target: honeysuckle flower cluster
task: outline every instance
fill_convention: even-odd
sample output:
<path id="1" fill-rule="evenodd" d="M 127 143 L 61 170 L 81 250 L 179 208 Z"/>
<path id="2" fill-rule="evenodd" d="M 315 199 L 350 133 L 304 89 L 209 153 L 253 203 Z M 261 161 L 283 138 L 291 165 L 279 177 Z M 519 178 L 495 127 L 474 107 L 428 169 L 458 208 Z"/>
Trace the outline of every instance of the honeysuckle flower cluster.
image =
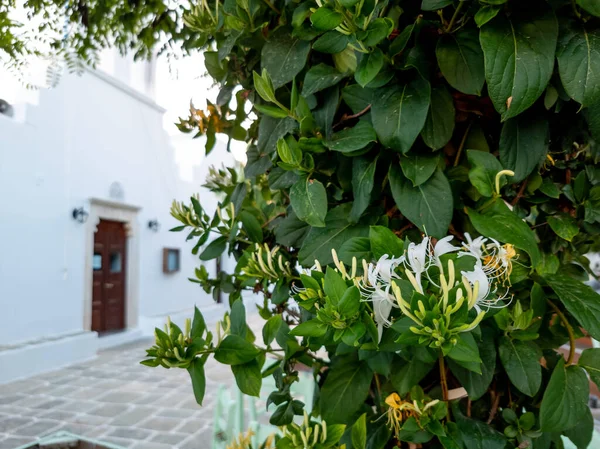
<path id="1" fill-rule="evenodd" d="M 247 260 L 245 265 L 242 269 L 242 273 L 247 276 L 259 279 L 277 280 L 281 277 L 292 277 L 292 273 L 289 261 L 279 252 L 280 247 L 276 246 L 271 249 L 266 243 L 262 245 L 255 244 L 254 251 L 250 253 L 250 256 Z"/>
<path id="2" fill-rule="evenodd" d="M 446 413 L 446 405 L 437 399 L 433 400 L 428 400 L 422 393 L 420 389 L 421 394 L 419 398 L 403 399 L 396 392 L 392 393 L 386 398 L 385 402 L 388 406 L 387 415 L 388 420 L 387 424 L 397 437 L 404 424 L 411 418 L 415 420 L 416 424 L 420 427 L 424 427 L 421 422 L 423 420 L 429 422 L 431 418 L 438 419 L 445 417 Z"/>

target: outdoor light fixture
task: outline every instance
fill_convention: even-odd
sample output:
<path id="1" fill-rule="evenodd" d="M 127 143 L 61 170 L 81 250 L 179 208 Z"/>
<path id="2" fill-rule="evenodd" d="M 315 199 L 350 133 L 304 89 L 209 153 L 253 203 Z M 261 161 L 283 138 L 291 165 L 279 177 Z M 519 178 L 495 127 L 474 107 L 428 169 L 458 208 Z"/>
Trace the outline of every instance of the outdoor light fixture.
<path id="1" fill-rule="evenodd" d="M 77 208 L 73 209 L 72 214 L 73 219 L 79 222 L 80 223 L 84 223 L 86 222 L 89 215 L 90 214 L 86 211 L 85 211 L 83 207 L 79 207 L 81 208 Z"/>
<path id="2" fill-rule="evenodd" d="M 160 224 L 157 219 L 153 219 L 155 220 L 150 220 L 148 223 L 148 228 L 154 232 L 158 232 L 160 228 Z"/>

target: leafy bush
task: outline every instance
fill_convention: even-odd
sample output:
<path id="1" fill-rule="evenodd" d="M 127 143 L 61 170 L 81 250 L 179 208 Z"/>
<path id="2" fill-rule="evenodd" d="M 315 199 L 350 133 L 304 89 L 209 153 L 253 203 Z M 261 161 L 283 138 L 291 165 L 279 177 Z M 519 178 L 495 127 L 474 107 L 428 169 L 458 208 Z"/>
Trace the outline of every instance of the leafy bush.
<path id="1" fill-rule="evenodd" d="M 400 441 L 428 447 L 460 448 L 561 447 L 560 436 L 565 435 L 581 449 L 589 444 L 593 429 L 587 373 L 596 384 L 600 381 L 600 349 L 588 349 L 576 360 L 575 339 L 586 334 L 600 340 L 600 296 L 583 283 L 592 274 L 585 253 L 598 250 L 600 225 L 600 169 L 597 165 L 600 130 L 600 10 L 595 1 L 432 0 L 414 1 L 345 0 L 311 1 L 228 0 L 201 2 L 186 18 L 186 24 L 206 41 L 205 66 L 221 89 L 217 101 L 206 112 L 194 109 L 178 127 L 207 137 L 206 150 L 213 148 L 216 132 L 249 143 L 243 176 L 233 170 L 213 171 L 207 185 L 225 196 L 213 218 L 203 210 L 200 199 L 174 204 L 172 212 L 195 245 L 192 251 L 204 262 L 228 254 L 237 260 L 235 272 L 211 278 L 202 266 L 192 280 L 214 295 L 227 294 L 232 308 L 220 326 L 216 339 L 206 329 L 200 311 L 183 331 L 171 323 L 158 336 L 146 365 L 188 368 L 199 404 L 204 396 L 204 363 L 210 354 L 231 368 L 241 391 L 258 396 L 263 376 L 274 375 L 277 387 L 269 396 L 273 425 L 288 425 L 305 406 L 289 392 L 301 369 L 311 369 L 317 386 L 311 421 L 286 427 L 277 448 L 324 447 L 384 448 L 401 446 Z M 262 292 L 263 346 L 247 326 L 242 291 Z M 566 358 L 557 349 L 567 344 Z"/>

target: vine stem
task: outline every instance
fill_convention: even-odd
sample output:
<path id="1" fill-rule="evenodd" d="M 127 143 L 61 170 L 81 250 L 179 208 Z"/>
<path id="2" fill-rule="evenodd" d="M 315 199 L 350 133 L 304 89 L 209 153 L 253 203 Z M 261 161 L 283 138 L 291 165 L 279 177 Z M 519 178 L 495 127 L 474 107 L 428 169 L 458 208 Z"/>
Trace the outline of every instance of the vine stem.
<path id="1" fill-rule="evenodd" d="M 272 10 L 273 10 L 276 14 L 281 15 L 281 11 L 277 8 L 268 0 L 263 0 L 264 3 Z"/>
<path id="2" fill-rule="evenodd" d="M 574 12 L 574 13 L 578 19 L 581 19 L 581 14 L 578 9 L 576 2 L 576 0 L 571 0 L 571 5 Z"/>
<path id="3" fill-rule="evenodd" d="M 454 168 L 458 165 L 460 158 L 461 155 L 472 125 L 473 121 L 471 120 L 468 125 L 462 138 L 456 155 L 454 163 Z M 461 4 L 462 6 L 462 1 Z"/>
<path id="4" fill-rule="evenodd" d="M 464 5 L 465 1 L 460 1 L 460 2 L 453 15 L 446 29 L 446 32 L 450 32 L 456 21 L 461 10 Z"/>
<path id="5" fill-rule="evenodd" d="M 573 363 L 576 351 L 575 344 L 575 337 L 572 326 L 569 323 L 562 311 L 551 301 L 547 299 L 548 304 L 554 311 L 560 319 L 566 328 L 569 336 L 569 342 L 570 346 L 569 355 L 566 364 L 570 365 Z"/>
<path id="6" fill-rule="evenodd" d="M 448 388 L 446 374 L 446 370 L 444 358 L 443 353 L 444 352 L 440 351 L 439 356 L 439 366 L 441 382 L 443 400 L 447 402 L 448 400 Z"/>

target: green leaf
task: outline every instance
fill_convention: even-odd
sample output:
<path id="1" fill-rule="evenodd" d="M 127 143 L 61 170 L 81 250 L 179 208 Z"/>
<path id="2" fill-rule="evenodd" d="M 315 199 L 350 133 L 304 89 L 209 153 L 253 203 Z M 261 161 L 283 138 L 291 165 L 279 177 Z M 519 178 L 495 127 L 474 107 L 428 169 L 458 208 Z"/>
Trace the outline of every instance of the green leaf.
<path id="1" fill-rule="evenodd" d="M 600 185 L 597 185 L 591 188 L 587 199 L 585 202 L 585 216 L 584 220 L 588 223 L 600 222 Z"/>
<path id="2" fill-rule="evenodd" d="M 347 289 L 346 283 L 338 272 L 329 266 L 326 270 L 324 281 L 324 291 L 330 301 L 335 305 L 337 305 L 345 293 Z"/>
<path id="3" fill-rule="evenodd" d="M 565 360 L 561 357 L 553 372 L 543 397 L 540 410 L 540 429 L 545 432 L 561 432 L 576 426 L 580 420 L 584 418 L 588 410 L 589 383 L 584 370 L 578 366 L 565 366 Z"/>
<path id="4" fill-rule="evenodd" d="M 456 345 L 452 348 L 448 354 L 448 357 L 459 363 L 463 362 L 463 366 L 475 372 L 481 374 L 481 360 L 478 347 L 472 334 L 468 333 L 460 333 L 458 337 Z"/>
<path id="5" fill-rule="evenodd" d="M 270 76 L 275 89 L 284 85 L 293 80 L 304 67 L 311 47 L 309 42 L 293 36 L 288 28 L 282 27 L 275 32 L 263 46 L 260 61 L 261 59 L 262 68 L 266 69 Z"/>
<path id="6" fill-rule="evenodd" d="M 525 342 L 518 340 L 512 340 L 505 336 L 500 339 L 499 348 L 498 347 L 500 359 L 509 378 L 515 387 L 525 395 L 532 397 L 537 393 L 541 385 L 542 377 L 542 369 L 540 364 L 541 352 L 537 346 L 531 342 Z"/>
<path id="7" fill-rule="evenodd" d="M 594 435 L 594 418 L 589 407 L 583 418 L 578 423 L 576 426 L 563 432 L 563 434 L 569 438 L 575 445 L 579 449 L 591 448 L 590 444 Z"/>
<path id="8" fill-rule="evenodd" d="M 526 178 L 531 172 L 541 165 L 545 158 L 548 151 L 548 146 L 549 130 L 548 121 L 540 117 L 535 117 L 527 115 L 512 119 L 505 122 L 502 128 L 499 145 L 499 153 L 501 164 L 507 169 L 512 170 L 516 173 L 512 179 L 513 182 L 519 182 Z"/>
<path id="9" fill-rule="evenodd" d="M 366 30 L 366 35 L 363 39 L 362 37 L 362 41 L 367 47 L 371 47 L 375 46 L 388 37 L 393 30 L 395 25 L 394 21 L 389 18 L 377 18 L 370 21 L 368 26 Z"/>
<path id="10" fill-rule="evenodd" d="M 469 172 L 469 179 L 482 196 L 491 197 L 495 190 L 495 175 L 503 169 L 501 164 L 495 156 L 490 153 L 476 150 L 467 150 L 467 156 L 469 163 L 472 167 Z M 501 185 L 507 182 L 504 178 L 504 176 Z"/>
<path id="11" fill-rule="evenodd" d="M 263 231 L 260 223 L 256 217 L 250 213 L 246 211 L 241 211 L 238 216 L 238 217 L 242 223 L 244 229 L 248 235 L 249 239 L 254 242 L 258 243 L 262 243 L 263 239 Z"/>
<path id="12" fill-rule="evenodd" d="M 347 218 L 352 204 L 346 203 L 331 210 L 328 214 L 325 221 L 327 227 L 323 228 L 312 228 L 305 239 L 298 255 L 300 264 L 304 266 L 312 266 L 316 259 L 324 266 L 334 261 L 331 253 L 331 249 L 335 248 L 337 250 L 345 242 L 353 237 L 366 237 L 368 233 L 368 227 L 360 224 L 354 225 L 348 222 Z"/>
<path id="13" fill-rule="evenodd" d="M 363 414 L 354 424 L 352 427 L 351 436 L 353 449 L 365 449 L 367 442 L 367 435 L 366 414 Z"/>
<path id="14" fill-rule="evenodd" d="M 409 25 L 403 29 L 401 33 L 394 39 L 390 45 L 388 54 L 390 57 L 394 57 L 404 51 L 412 35 L 414 29 L 414 25 Z"/>
<path id="15" fill-rule="evenodd" d="M 600 31 L 594 28 L 590 29 L 583 22 L 574 20 L 561 26 L 557 57 L 560 76 L 563 88 L 571 98 L 585 106 L 598 102 L 600 98 Z"/>
<path id="16" fill-rule="evenodd" d="M 219 257 L 225 250 L 227 243 L 227 236 L 221 236 L 210 242 L 200 255 L 200 260 L 207 261 Z"/>
<path id="17" fill-rule="evenodd" d="M 269 154 L 277 150 L 277 142 L 288 134 L 295 130 L 298 126 L 296 121 L 290 117 L 279 119 L 268 117 L 261 117 L 259 127 L 259 132 L 257 146 L 258 151 L 262 154 Z M 245 183 L 240 183 L 240 186 L 245 187 Z"/>
<path id="18" fill-rule="evenodd" d="M 321 404 L 327 404 L 321 411 L 322 417 L 329 424 L 342 424 L 347 422 L 362 406 L 368 395 L 373 373 L 366 362 L 345 361 L 341 363 L 334 363 L 329 370 L 327 377 L 322 387 L 320 399 Z"/>
<path id="19" fill-rule="evenodd" d="M 290 335 L 295 336 L 318 337 L 324 336 L 328 329 L 327 325 L 316 319 L 313 319 L 308 321 L 301 323 L 294 328 L 290 331 Z"/>
<path id="20" fill-rule="evenodd" d="M 371 111 L 373 126 L 381 143 L 386 147 L 405 153 L 409 151 L 424 126 L 429 108 L 430 96 L 430 84 L 425 80 L 419 77 L 407 84 L 381 88 L 376 91 L 374 95 L 379 100 L 373 103 Z"/>
<path id="21" fill-rule="evenodd" d="M 370 203 L 371 195 L 374 185 L 374 179 L 378 156 L 373 159 L 366 157 L 359 157 L 353 158 L 352 175 L 352 183 L 354 200 L 348 221 L 357 222 Z"/>
<path id="22" fill-rule="evenodd" d="M 259 112 L 273 118 L 279 119 L 283 118 L 288 117 L 289 113 L 285 111 L 278 106 L 275 106 L 255 103 L 253 106 Z"/>
<path id="23" fill-rule="evenodd" d="M 306 97 L 336 84 L 346 76 L 346 75 L 339 72 L 333 67 L 322 63 L 309 68 L 311 69 L 306 73 L 302 91 L 302 95 Z"/>
<path id="24" fill-rule="evenodd" d="M 256 348 L 253 344 L 241 337 L 236 335 L 228 335 L 220 344 L 217 348 L 214 357 L 220 363 L 228 365 L 238 365 L 246 363 L 254 359 L 260 354 L 260 350 Z"/>
<path id="25" fill-rule="evenodd" d="M 302 152 L 294 138 L 290 136 L 287 136 L 292 138 L 284 139 L 280 139 L 277 143 L 277 151 L 280 158 L 284 163 L 289 164 L 293 166 L 300 166 L 302 162 Z"/>
<path id="26" fill-rule="evenodd" d="M 583 351 L 578 361 L 578 365 L 585 369 L 591 379 L 596 385 L 600 387 L 600 349 L 596 348 L 591 349 L 587 349 Z"/>
<path id="27" fill-rule="evenodd" d="M 371 244 L 369 238 L 361 237 L 354 237 L 344 242 L 338 252 L 339 259 L 345 263 L 351 264 L 352 258 L 356 256 L 357 262 L 363 259 L 370 260 L 371 258 Z"/>
<path id="28" fill-rule="evenodd" d="M 268 319 L 264 326 L 262 330 L 263 341 L 265 345 L 269 346 L 275 338 L 282 324 L 282 318 L 280 314 L 272 316 Z"/>
<path id="29" fill-rule="evenodd" d="M 262 384 L 262 375 L 258 360 L 252 360 L 243 364 L 231 366 L 237 385 L 241 392 L 247 395 L 259 397 Z"/>
<path id="30" fill-rule="evenodd" d="M 361 296 L 360 292 L 357 287 L 353 286 L 346 289 L 346 290 L 340 299 L 338 306 L 338 310 L 340 314 L 344 317 L 351 318 L 355 316 L 358 311 L 360 307 L 361 301 Z"/>
<path id="31" fill-rule="evenodd" d="M 375 78 L 382 68 L 384 63 L 384 58 L 383 53 L 379 48 L 375 48 L 372 53 L 364 55 L 356 70 L 355 74 L 354 74 L 356 82 L 363 87 L 364 87 Z"/>
<path id="32" fill-rule="evenodd" d="M 453 215 L 453 199 L 451 189 L 447 179 L 441 170 L 437 169 L 431 178 L 417 187 L 413 187 L 409 181 L 402 173 L 398 165 L 394 164 L 390 166 L 389 178 L 392 195 L 401 213 L 421 230 L 434 237 L 440 238 L 446 235 Z"/>
<path id="33" fill-rule="evenodd" d="M 480 95 L 485 81 L 484 58 L 477 31 L 469 29 L 464 29 L 456 33 L 450 34 L 444 34 L 439 40 L 436 49 L 436 55 L 439 67 L 443 75 L 451 86 L 463 93 L 473 95 Z"/>
<path id="34" fill-rule="evenodd" d="M 500 433 L 495 430 L 492 426 L 488 425 L 484 422 L 466 418 L 457 419 L 457 424 L 464 447 L 470 449 L 504 449 L 507 444 L 506 438 Z"/>
<path id="35" fill-rule="evenodd" d="M 246 338 L 247 329 L 245 308 L 242 299 L 238 299 L 232 303 L 230 315 L 231 327 L 230 331 L 232 335 L 236 335 L 241 337 Z"/>
<path id="36" fill-rule="evenodd" d="M 314 227 L 324 227 L 328 204 L 327 201 L 327 194 L 325 188 L 321 182 L 316 180 L 306 178 L 300 180 L 291 187 L 290 192 L 290 202 L 298 218 L 303 221 Z"/>
<path id="37" fill-rule="evenodd" d="M 339 102 L 339 89 L 337 85 L 333 87 L 325 90 L 322 96 L 322 102 L 318 108 L 313 111 L 314 118 L 317 125 L 321 130 L 327 140 L 331 139 L 333 133 L 332 126 L 335 115 Z"/>
<path id="38" fill-rule="evenodd" d="M 293 210 L 288 210 L 288 215 L 281 221 L 279 221 L 277 226 L 275 229 L 275 235 L 277 243 L 285 246 L 300 247 L 307 233 L 309 232 L 310 228 L 304 221 L 299 220 Z"/>
<path id="39" fill-rule="evenodd" d="M 528 225 L 509 209 L 502 200 L 496 200 L 490 206 L 480 213 L 473 209 L 467 208 L 467 212 L 475 229 L 481 234 L 495 239 L 505 243 L 510 243 L 529 254 L 533 267 L 537 266 L 541 258 L 535 235 Z"/>
<path id="40" fill-rule="evenodd" d="M 371 226 L 369 232 L 370 247 L 376 260 L 385 255 L 398 258 L 404 255 L 404 244 L 402 240 L 394 234 L 394 232 L 388 228 L 383 226 Z"/>
<path id="41" fill-rule="evenodd" d="M 477 12 L 474 17 L 475 22 L 479 28 L 484 25 L 494 18 L 500 12 L 501 8 L 497 6 L 487 5 L 483 5 Z"/>
<path id="42" fill-rule="evenodd" d="M 461 366 L 452 360 L 447 360 L 452 372 L 466 390 L 470 400 L 475 401 L 483 396 L 487 392 L 488 388 L 492 381 L 494 375 L 496 364 L 496 352 L 495 343 L 492 335 L 488 328 L 483 328 L 483 338 L 477 343 L 480 357 L 482 361 L 481 366 L 481 374 L 476 373 Z"/>
<path id="43" fill-rule="evenodd" d="M 409 152 L 409 154 L 405 156 L 400 156 L 400 165 L 404 176 L 412 182 L 413 187 L 417 187 L 430 179 L 437 169 L 439 158 L 437 155 L 428 154 L 426 155 Z"/>
<path id="44" fill-rule="evenodd" d="M 201 406 L 205 395 L 206 387 L 206 381 L 204 368 L 204 364 L 200 358 L 195 358 L 187 369 L 188 372 L 191 378 L 192 386 L 193 391 L 196 402 Z"/>
<path id="45" fill-rule="evenodd" d="M 336 31 L 329 31 L 325 33 L 314 42 L 312 48 L 317 51 L 324 53 L 333 54 L 342 52 L 347 46 L 349 41 L 348 36 L 345 35 Z"/>
<path id="46" fill-rule="evenodd" d="M 332 30 L 338 26 L 343 22 L 344 18 L 342 14 L 327 7 L 321 7 L 311 15 L 310 18 L 312 24 L 317 30 L 324 31 Z"/>
<path id="47" fill-rule="evenodd" d="M 594 291 L 591 287 L 562 273 L 557 273 L 544 278 L 548 284 L 554 291 L 571 315 L 573 315 L 591 336 L 596 340 L 600 340 L 600 295 Z"/>
<path id="48" fill-rule="evenodd" d="M 254 86 L 257 92 L 265 101 L 272 102 L 277 99 L 275 98 L 274 88 L 268 73 L 264 68 L 261 75 L 254 71 L 253 74 L 253 78 Z"/>
<path id="49" fill-rule="evenodd" d="M 600 17 L 600 4 L 595 0 L 576 0 L 576 3 L 583 9 L 589 13 L 597 17 Z"/>
<path id="50" fill-rule="evenodd" d="M 564 213 L 559 214 L 550 216 L 547 219 L 547 221 L 552 230 L 560 237 L 570 242 L 579 232 L 579 227 L 576 220 L 569 215 Z"/>
<path id="51" fill-rule="evenodd" d="M 425 11 L 433 11 L 437 10 L 442 9 L 447 6 L 452 4 L 454 0 L 423 0 L 421 5 L 421 9 Z"/>
<path id="52" fill-rule="evenodd" d="M 219 60 L 217 52 L 206 51 L 202 54 L 204 54 L 204 60 L 205 66 L 208 72 L 215 80 L 219 82 L 224 79 L 228 72 L 226 66 L 223 66 Z"/>
<path id="53" fill-rule="evenodd" d="M 353 84 L 342 89 L 342 97 L 344 101 L 350 108 L 354 114 L 356 114 L 366 109 L 372 102 L 373 95 L 375 91 L 369 88 L 364 88 L 357 84 Z M 598 133 L 600 136 L 600 131 Z"/>
<path id="54" fill-rule="evenodd" d="M 371 125 L 366 120 L 360 120 L 354 127 L 345 129 L 339 132 L 334 133 L 330 141 L 325 141 L 324 144 L 331 150 L 343 153 L 349 153 L 363 148 L 368 145 L 368 144 L 377 140 L 377 135 Z"/>
<path id="55" fill-rule="evenodd" d="M 429 109 L 424 127 L 421 132 L 421 136 L 426 145 L 435 150 L 442 148 L 450 141 L 454 130 L 455 118 L 455 111 L 452 97 L 446 88 L 442 86 L 432 89 L 431 94 L 431 105 Z"/>
<path id="56" fill-rule="evenodd" d="M 410 391 L 412 387 L 418 384 L 429 372 L 435 364 L 424 362 L 414 357 L 407 361 L 398 362 L 401 359 L 397 359 L 393 366 L 390 378 L 391 383 L 399 395 L 403 395 Z"/>
<path id="57" fill-rule="evenodd" d="M 192 339 L 198 338 L 202 338 L 206 328 L 204 317 L 196 305 L 194 308 L 194 316 L 192 322 L 191 330 L 190 335 Z"/>
<path id="58" fill-rule="evenodd" d="M 514 15 L 509 19 L 501 14 L 480 28 L 480 39 L 485 59 L 485 71 L 489 95 L 496 109 L 501 115 L 503 121 L 516 116 L 530 107 L 545 90 L 553 71 L 558 34 L 558 25 L 552 9 L 529 8 L 529 17 Z"/>
<path id="59" fill-rule="evenodd" d="M 559 199 L 560 195 L 560 190 L 552 180 L 551 178 L 544 177 L 542 184 L 539 189 L 539 190 L 547 196 L 551 198 Z"/>

